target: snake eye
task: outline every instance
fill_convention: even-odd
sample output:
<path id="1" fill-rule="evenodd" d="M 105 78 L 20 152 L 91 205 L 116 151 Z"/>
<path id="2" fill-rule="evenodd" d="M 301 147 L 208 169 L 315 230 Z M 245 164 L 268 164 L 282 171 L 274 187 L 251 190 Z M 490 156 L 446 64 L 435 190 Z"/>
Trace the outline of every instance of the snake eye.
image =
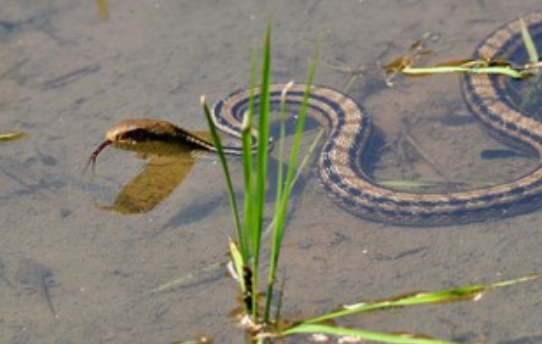
<path id="1" fill-rule="evenodd" d="M 136 129 L 138 130 L 133 130 L 120 134 L 118 138 L 123 141 L 131 141 L 136 143 L 145 141 L 149 139 L 149 135 L 146 131 L 141 129 Z"/>

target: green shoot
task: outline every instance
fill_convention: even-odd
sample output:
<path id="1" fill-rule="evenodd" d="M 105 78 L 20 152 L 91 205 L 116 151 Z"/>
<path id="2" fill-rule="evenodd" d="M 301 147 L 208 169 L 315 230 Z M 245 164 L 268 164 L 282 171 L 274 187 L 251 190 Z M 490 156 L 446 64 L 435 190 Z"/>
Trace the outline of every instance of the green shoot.
<path id="1" fill-rule="evenodd" d="M 519 22 L 521 29 L 522 38 L 524 42 L 529 58 L 529 62 L 534 63 L 538 62 L 539 60 L 539 55 L 531 35 L 528 30 L 527 26 L 523 18 L 519 18 Z"/>
<path id="2" fill-rule="evenodd" d="M 219 135 L 214 124 L 212 120 L 211 114 L 207 104 L 205 96 L 201 96 L 201 102 L 208 125 L 218 154 L 225 177 L 228 191 L 229 198 L 232 209 L 232 214 L 234 219 L 234 223 L 237 237 L 240 238 L 241 236 L 241 227 L 239 218 L 238 214 L 238 209 L 233 188 L 231 177 L 222 144 L 221 143 Z"/>

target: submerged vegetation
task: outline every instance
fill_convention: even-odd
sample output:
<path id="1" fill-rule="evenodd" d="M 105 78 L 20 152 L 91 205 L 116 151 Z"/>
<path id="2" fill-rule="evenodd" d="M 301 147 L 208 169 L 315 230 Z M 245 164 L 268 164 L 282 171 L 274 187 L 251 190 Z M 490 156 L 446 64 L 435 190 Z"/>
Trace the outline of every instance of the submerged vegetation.
<path id="1" fill-rule="evenodd" d="M 22 132 L 8 132 L 4 133 L 0 133 L 0 141 L 11 141 L 23 138 L 26 136 L 26 133 Z"/>
<path id="2" fill-rule="evenodd" d="M 535 44 L 524 20 L 520 18 L 519 23 L 524 44 L 529 57 L 529 61 L 519 65 L 505 59 L 495 59 L 483 57 L 472 59 L 462 59 L 451 61 L 441 62 L 433 66 L 425 67 L 416 67 L 414 66 L 418 58 L 430 54 L 431 50 L 421 49 L 423 41 L 416 42 L 411 46 L 411 50 L 416 51 L 416 54 L 410 54 L 398 57 L 385 66 L 386 73 L 392 77 L 399 73 L 409 76 L 428 76 L 438 74 L 448 74 L 452 73 L 467 74 L 488 74 L 503 75 L 515 79 L 526 79 L 538 75 L 542 66 Z"/>

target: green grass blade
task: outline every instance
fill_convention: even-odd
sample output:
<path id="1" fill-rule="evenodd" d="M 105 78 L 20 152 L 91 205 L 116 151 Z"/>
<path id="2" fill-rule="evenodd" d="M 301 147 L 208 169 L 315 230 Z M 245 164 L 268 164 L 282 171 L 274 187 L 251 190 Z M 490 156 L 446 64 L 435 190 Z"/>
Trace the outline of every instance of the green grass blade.
<path id="1" fill-rule="evenodd" d="M 438 292 L 422 292 L 389 300 L 371 303 L 362 303 L 345 306 L 340 310 L 304 321 L 303 323 L 317 323 L 328 320 L 337 319 L 337 318 L 369 311 L 425 304 L 444 303 L 472 300 L 476 300 L 486 291 L 490 289 L 504 287 L 533 280 L 542 277 L 542 275 L 533 275 L 525 277 L 505 281 L 487 285 L 476 285 L 466 286 Z"/>
<path id="2" fill-rule="evenodd" d="M 443 74 L 453 73 L 470 74 L 492 74 L 505 75 L 515 79 L 522 79 L 525 77 L 525 73 L 522 72 L 509 67 L 496 66 L 494 67 L 474 67 L 452 66 L 437 66 L 433 67 L 406 67 L 400 71 L 407 75 L 420 75 Z"/>
<path id="3" fill-rule="evenodd" d="M 10 132 L 8 133 L 4 133 L 0 134 L 0 141 L 8 141 L 15 140 L 26 137 L 26 133 L 22 132 Z"/>
<path id="4" fill-rule="evenodd" d="M 322 129 L 320 129 L 313 140 L 309 149 L 307 153 L 300 164 L 297 170 L 293 180 L 289 188 L 289 192 L 291 192 L 297 181 L 301 176 L 301 175 L 307 166 L 317 147 L 325 131 Z M 265 238 L 270 234 L 275 227 L 276 219 L 277 218 L 273 218 L 272 222 L 268 225 L 263 234 L 262 237 Z"/>
<path id="5" fill-rule="evenodd" d="M 211 133 L 217 152 L 225 177 L 227 186 L 228 194 L 232 210 L 237 238 L 241 238 L 241 227 L 237 203 L 235 197 L 233 186 L 225 154 L 220 139 L 219 135 L 215 126 L 213 122 L 211 114 L 208 105 L 207 105 L 205 96 L 201 96 L 201 102 L 207 123 Z"/>
<path id="6" fill-rule="evenodd" d="M 292 188 L 293 180 L 296 173 L 297 160 L 308 107 L 311 86 L 313 82 L 315 74 L 319 51 L 319 42 L 317 42 L 311 60 L 304 98 L 301 105 L 298 118 L 298 123 L 290 156 L 288 171 L 284 187 L 280 186 L 283 190 L 281 193 L 281 198 L 277 199 L 277 203 L 274 216 L 275 226 L 273 233 L 273 239 L 271 247 L 270 260 L 270 266 L 268 276 L 266 302 L 264 320 L 267 321 L 269 320 L 273 289 L 276 277 L 276 273 L 287 213 L 288 202 Z"/>
<path id="7" fill-rule="evenodd" d="M 244 120 L 241 135 L 242 135 L 244 184 L 245 189 L 243 229 L 242 233 L 243 237 L 240 239 L 241 251 L 245 260 L 247 262 L 252 255 L 251 251 L 252 247 L 252 228 L 255 222 L 254 215 L 254 179 L 253 144 L 252 130 L 253 126 L 254 110 L 254 91 L 256 86 L 257 72 L 257 53 L 255 49 L 252 58 L 251 72 L 250 75 L 249 102 L 248 107 L 249 111 Z"/>
<path id="8" fill-rule="evenodd" d="M 380 342 L 398 344 L 457 344 L 453 342 L 434 339 L 417 337 L 413 335 L 405 334 L 393 334 L 369 331 L 365 330 L 347 328 L 318 324 L 306 324 L 297 326 L 287 330 L 282 333 L 284 335 L 311 333 L 328 334 L 343 337 L 355 337 L 361 339 Z"/>
<path id="9" fill-rule="evenodd" d="M 294 84 L 292 81 L 285 85 L 282 91 L 280 105 L 280 132 L 278 144 L 277 181 L 276 200 L 281 200 L 284 186 L 283 182 L 284 162 L 284 147 L 286 132 L 286 106 L 287 94 L 288 92 Z"/>
<path id="10" fill-rule="evenodd" d="M 305 122 L 308 106 L 310 94 L 310 89 L 313 83 L 319 54 L 320 43 L 317 42 L 314 50 L 309 69 L 309 75 L 307 80 L 304 98 L 300 110 L 298 118 L 298 123 L 293 143 L 286 183 L 285 193 L 280 201 L 283 209 L 278 214 L 284 215 L 287 207 L 293 180 L 296 173 L 296 165 Z M 281 216 L 283 221 L 285 216 Z M 279 224 L 279 228 L 284 226 Z"/>
<path id="11" fill-rule="evenodd" d="M 195 272 L 191 272 L 173 280 L 166 283 L 160 285 L 152 289 L 145 293 L 147 295 L 151 295 L 166 292 L 172 291 L 179 288 L 188 286 L 202 281 L 203 280 L 207 279 L 216 274 L 223 269 L 226 263 L 222 262 L 216 262 L 206 266 Z"/>
<path id="12" fill-rule="evenodd" d="M 530 63 L 531 62 L 538 62 L 539 60 L 539 55 L 534 42 L 525 22 L 523 18 L 519 18 L 519 23 L 521 30 L 522 38 L 528 54 Z"/>
<path id="13" fill-rule="evenodd" d="M 274 234 L 272 247 L 270 271 L 268 277 L 266 303 L 264 309 L 264 321 L 268 322 L 270 317 L 271 305 L 273 298 L 274 283 L 276 274 L 276 259 L 272 259 L 275 255 L 278 259 L 278 251 L 280 247 L 280 243 L 278 243 L 278 248 L 276 242 L 279 231 L 276 220 L 280 209 L 278 205 L 282 197 L 283 192 L 286 185 L 283 184 L 284 155 L 285 130 L 286 114 L 286 107 L 287 93 L 293 85 L 293 81 L 287 84 L 282 91 L 280 103 L 280 134 L 278 144 L 278 169 L 277 173 L 275 215 L 272 222 L 274 225 L 272 228 Z"/>
<path id="14" fill-rule="evenodd" d="M 259 121 L 258 130 L 259 134 L 258 141 L 256 161 L 256 175 L 254 195 L 253 221 L 251 229 L 252 253 L 252 284 L 257 289 L 259 277 L 259 262 L 262 232 L 264 216 L 267 174 L 269 143 L 269 127 L 270 105 L 270 97 L 269 92 L 271 81 L 271 71 L 270 67 L 271 53 L 271 25 L 269 22 L 267 26 L 263 51 L 263 57 L 261 71 L 260 100 L 259 103 Z M 252 293 L 253 319 L 258 319 L 258 293 Z"/>
<path id="15" fill-rule="evenodd" d="M 265 197 L 267 173 L 269 142 L 269 127 L 270 105 L 270 99 L 269 90 L 271 82 L 270 70 L 271 48 L 270 42 L 271 36 L 271 28 L 268 22 L 263 51 L 263 56 L 261 76 L 260 95 L 259 109 L 260 109 L 258 130 L 259 136 L 257 151 L 256 174 L 257 172 L 256 189 L 256 211 L 257 229 L 253 240 L 254 258 L 257 262 L 259 255 L 260 238 L 263 221 L 265 204 Z"/>

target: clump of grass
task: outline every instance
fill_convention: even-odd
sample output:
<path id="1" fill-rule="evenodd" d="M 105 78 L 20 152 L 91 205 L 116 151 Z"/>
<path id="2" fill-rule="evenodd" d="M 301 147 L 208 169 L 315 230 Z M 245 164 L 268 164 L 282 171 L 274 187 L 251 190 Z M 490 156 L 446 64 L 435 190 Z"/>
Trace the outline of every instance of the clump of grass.
<path id="1" fill-rule="evenodd" d="M 355 341 L 369 340 L 388 343 L 413 344 L 449 344 L 453 342 L 412 334 L 400 334 L 376 332 L 363 329 L 347 328 L 335 325 L 334 321 L 343 317 L 366 312 L 418 305 L 471 300 L 479 300 L 482 294 L 489 290 L 532 280 L 541 276 L 536 275 L 485 285 L 466 286 L 444 291 L 430 293 L 422 292 L 371 303 L 358 303 L 342 306 L 339 310 L 299 322 L 292 323 L 280 318 L 280 305 L 275 315 L 271 314 L 271 304 L 274 298 L 274 293 L 290 192 L 295 181 L 300 144 L 310 96 L 310 88 L 315 74 L 318 51 L 318 44 L 315 50 L 310 67 L 305 94 L 298 116 L 298 124 L 289 158 L 289 166 L 285 175 L 283 171 L 285 158 L 284 147 L 284 121 L 282 120 L 281 132 L 278 144 L 278 175 L 276 204 L 270 227 L 272 237 L 269 261 L 270 265 L 266 280 L 262 282 L 260 256 L 264 235 L 264 216 L 269 143 L 269 124 L 271 112 L 270 100 L 271 70 L 271 30 L 268 24 L 264 43 L 260 86 L 256 86 L 257 58 L 254 53 L 251 71 L 249 111 L 245 118 L 242 133 L 244 184 L 244 200 L 242 213 L 235 197 L 227 160 L 204 96 L 201 101 L 225 176 L 235 227 L 235 239 L 230 239 L 229 248 L 231 259 L 230 271 L 239 285 L 242 296 L 242 308 L 238 322 L 246 329 L 250 343 L 261 343 L 276 339 L 299 334 L 315 336 L 334 336 Z M 252 154 L 252 133 L 256 106 L 259 110 L 259 120 L 258 125 L 259 137 L 256 156 Z M 288 88 L 286 85 L 282 95 L 280 109 L 281 118 L 284 119 Z M 260 87 L 259 103 L 255 104 L 254 87 Z M 302 169 L 308 161 L 307 155 L 298 168 Z M 260 284 L 265 284 L 265 293 L 260 293 Z"/>
<path id="2" fill-rule="evenodd" d="M 317 49 L 315 51 L 308 78 L 304 101 L 301 106 L 298 118 L 298 124 L 289 161 L 289 167 L 285 176 L 283 172 L 284 154 L 284 121 L 282 121 L 278 163 L 277 200 L 272 223 L 272 240 L 270 258 L 270 267 L 267 279 L 265 306 L 261 310 L 258 304 L 257 289 L 260 278 L 260 256 L 264 225 L 264 216 L 269 145 L 270 139 L 269 126 L 271 111 L 269 88 L 271 84 L 270 76 L 271 48 L 271 30 L 268 26 L 264 45 L 259 100 L 258 142 L 256 157 L 252 156 L 252 130 L 256 105 L 254 101 L 253 91 L 256 86 L 256 71 L 257 59 L 254 53 L 251 74 L 249 112 L 245 118 L 242 131 L 244 181 L 245 193 L 242 222 L 239 213 L 239 208 L 235 199 L 227 162 L 215 127 L 211 117 L 210 111 L 203 98 L 202 103 L 226 178 L 236 231 L 236 241 L 230 241 L 230 250 L 233 260 L 233 271 L 238 277 L 245 301 L 244 305 L 247 316 L 253 324 L 268 324 L 270 320 L 270 313 L 277 268 L 291 190 L 294 182 L 301 138 L 307 111 L 310 88 L 315 72 Z M 288 85 L 282 93 L 281 110 L 281 118 L 285 116 Z"/>

